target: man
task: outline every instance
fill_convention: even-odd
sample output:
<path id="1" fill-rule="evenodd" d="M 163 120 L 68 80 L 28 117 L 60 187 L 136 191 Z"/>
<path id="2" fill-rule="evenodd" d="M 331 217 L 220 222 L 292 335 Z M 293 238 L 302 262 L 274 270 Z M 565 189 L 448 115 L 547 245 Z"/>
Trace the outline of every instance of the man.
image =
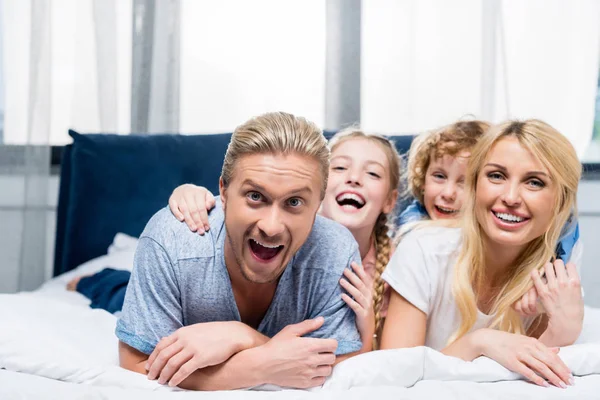
<path id="1" fill-rule="evenodd" d="M 321 385 L 330 373 L 334 364 L 362 349 L 352 310 L 343 303 L 339 281 L 345 268 L 360 260 L 357 244 L 348 230 L 336 223 L 316 215 L 327 185 L 329 154 L 325 138 L 317 127 L 304 119 L 283 113 L 269 113 L 250 120 L 235 130 L 226 153 L 220 181 L 220 198 L 209 216 L 211 230 L 203 236 L 193 233 L 166 209 L 160 211 L 151 219 L 140 238 L 122 313 L 116 327 L 121 366 L 173 386 L 199 390 L 219 390 L 245 388 L 265 384 L 302 388 Z"/>

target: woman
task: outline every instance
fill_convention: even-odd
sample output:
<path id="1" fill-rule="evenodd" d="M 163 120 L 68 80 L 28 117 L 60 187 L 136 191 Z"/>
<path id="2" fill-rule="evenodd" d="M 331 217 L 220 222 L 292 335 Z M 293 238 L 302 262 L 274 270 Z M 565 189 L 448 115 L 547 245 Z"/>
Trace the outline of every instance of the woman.
<path id="1" fill-rule="evenodd" d="M 535 119 L 522 122 L 508 122 L 487 131 L 474 148 L 469 160 L 465 191 L 464 217 L 458 220 L 457 227 L 432 222 L 410 232 L 402 239 L 382 278 L 393 288 L 381 344 L 383 349 L 426 345 L 449 355 L 470 361 L 484 354 L 539 385 L 548 386 L 546 379 L 560 388 L 573 383 L 572 374 L 557 355 L 557 347 L 572 344 L 581 332 L 583 317 L 583 302 L 576 265 L 581 256 L 580 243 L 573 250 L 572 261 L 565 266 L 561 260 L 554 261 L 555 247 L 562 228 L 575 208 L 577 188 L 581 173 L 581 165 L 572 146 L 566 138 L 547 124 Z M 534 285 L 546 312 L 538 317 L 521 317 L 511 306 Z"/>

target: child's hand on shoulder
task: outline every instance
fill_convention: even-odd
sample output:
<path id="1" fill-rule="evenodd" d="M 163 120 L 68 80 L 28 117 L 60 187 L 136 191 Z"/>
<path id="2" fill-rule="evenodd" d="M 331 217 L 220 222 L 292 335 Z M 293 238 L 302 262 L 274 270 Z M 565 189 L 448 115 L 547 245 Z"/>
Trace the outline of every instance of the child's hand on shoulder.
<path id="1" fill-rule="evenodd" d="M 344 271 L 344 278 L 340 279 L 340 284 L 350 295 L 343 293 L 342 298 L 351 309 L 355 312 L 357 326 L 363 342 L 372 338 L 375 330 L 375 322 L 373 306 L 373 284 L 372 280 L 365 271 L 363 267 L 354 261 L 351 265 L 352 269 L 346 268 Z"/>
<path id="2" fill-rule="evenodd" d="M 169 207 L 174 216 L 180 221 L 185 221 L 191 231 L 197 232 L 202 235 L 209 230 L 208 211 L 215 207 L 215 199 L 213 195 L 210 191 L 203 187 L 190 184 L 185 184 L 176 188 L 169 199 Z"/>

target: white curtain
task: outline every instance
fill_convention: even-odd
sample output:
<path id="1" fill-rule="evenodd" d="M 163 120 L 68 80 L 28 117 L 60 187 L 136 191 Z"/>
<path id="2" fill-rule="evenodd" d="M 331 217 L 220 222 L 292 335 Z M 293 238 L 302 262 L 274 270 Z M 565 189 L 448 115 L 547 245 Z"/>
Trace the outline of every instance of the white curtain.
<path id="1" fill-rule="evenodd" d="M 5 148 L 4 152 L 8 154 L 9 165 L 3 165 L 2 176 L 4 183 L 10 182 L 12 190 L 18 192 L 17 204 L 9 204 L 3 211 L 6 228 L 12 231 L 10 246 L 5 249 L 8 257 L 4 258 L 2 273 L 4 280 L 3 286 L 8 285 L 11 280 L 13 288 L 32 289 L 44 280 L 47 256 L 47 220 L 46 211 L 50 154 L 48 145 L 49 133 L 51 88 L 50 83 L 51 68 L 36 68 L 31 65 L 43 65 L 49 67 L 51 23 L 48 4 L 40 0 L 32 0 L 28 7 L 17 9 L 12 7 L 13 3 L 5 2 L 3 9 L 3 25 L 5 29 L 3 38 L 5 67 L 6 100 L 5 141 L 9 141 L 13 132 L 13 99 L 17 99 L 29 112 L 22 113 L 19 129 L 20 139 L 25 146 Z M 17 88 L 12 79 L 17 70 L 27 84 Z M 21 11 L 21 23 L 26 22 L 25 26 L 19 26 L 11 20 L 14 11 Z M 20 58 L 12 59 L 13 51 L 20 46 Z M 18 90 L 17 96 L 9 97 L 11 90 Z M 26 62 L 18 66 L 13 63 Z M 20 41 L 23 36 L 26 40 Z"/>
<path id="2" fill-rule="evenodd" d="M 56 178 L 49 175 L 49 146 L 70 143 L 67 131 L 71 128 L 82 132 L 151 133 L 171 132 L 200 133 L 229 132 L 251 116 L 269 111 L 282 110 L 302 115 L 324 127 L 329 108 L 333 125 L 358 121 L 358 99 L 349 101 L 350 113 L 335 101 L 343 101 L 346 93 L 359 93 L 358 60 L 342 61 L 361 50 L 359 44 L 345 43 L 344 31 L 360 37 L 360 10 L 352 9 L 361 2 L 339 0 L 329 4 L 322 0 L 260 0 L 249 2 L 242 0 L 205 1 L 183 0 L 5 0 L 2 14 L 5 94 L 4 144 L 20 145 L 26 149 L 24 157 L 14 157 L 16 167 L 10 171 L 10 179 L 23 180 L 22 199 L 13 203 L 9 212 L 18 216 L 12 225 L 7 223 L 0 231 L 0 238 L 16 250 L 2 266 L 1 279 L 11 270 L 12 275 L 0 291 L 31 289 L 50 276 L 53 245 Z M 335 64 L 334 69 L 344 73 L 326 75 L 327 63 Z M 3 198 L 0 194 L 0 217 L 8 221 L 3 209 Z M 346 14 L 358 23 L 347 26 Z M 346 86 L 343 77 L 355 77 Z"/>
<path id="3" fill-rule="evenodd" d="M 180 16 L 180 0 L 133 0 L 133 30 L 132 55 L 131 132 L 142 133 L 160 133 L 179 132 L 180 109 L 179 105 L 180 95 Z"/>
<path id="4" fill-rule="evenodd" d="M 131 0 L 5 0 L 2 4 L 5 118 L 4 123 L 4 144 L 17 146 L 4 146 L 0 149 L 4 157 L 0 174 L 0 216 L 3 223 L 0 232 L 3 259 L 0 265 L 0 292 L 34 289 L 51 275 L 57 179 L 50 176 L 50 145 L 69 143 L 68 128 L 74 128 L 84 132 L 105 131 L 128 132 L 130 115 L 131 67 Z"/>
<path id="5" fill-rule="evenodd" d="M 231 0 L 209 1 L 181 0 L 181 93 L 180 102 L 181 112 L 180 127 L 183 132 L 197 132 L 204 133 L 229 132 L 251 116 L 270 111 L 285 111 L 301 115 L 322 126 L 325 122 L 326 8 L 324 0 Z"/>
<path id="6" fill-rule="evenodd" d="M 129 132 L 131 80 L 131 43 L 132 21 L 131 0 L 41 0 L 4 0 L 4 40 L 3 45 L 5 65 L 5 127 L 4 138 L 6 144 L 64 144 L 69 142 L 68 128 L 89 132 L 111 131 L 123 133 Z M 30 85 L 40 85 L 30 78 L 29 70 L 47 75 L 47 87 L 38 89 L 49 97 L 42 102 L 36 102 L 29 94 L 38 90 Z M 32 21 L 32 14 L 41 13 L 49 25 L 48 31 L 43 33 Z M 47 54 L 40 59 L 26 44 L 40 39 Z M 31 118 L 34 122 L 30 135 L 23 135 Z"/>
<path id="7" fill-rule="evenodd" d="M 600 3 L 596 0 L 565 1 L 561 0 L 498 1 L 464 0 L 374 0 L 363 3 L 362 70 L 362 98 L 361 119 L 364 128 L 387 133 L 416 133 L 446 124 L 468 115 L 497 122 L 510 118 L 540 118 L 554 126 L 569 138 L 581 157 L 592 135 L 598 67 L 600 28 Z"/>

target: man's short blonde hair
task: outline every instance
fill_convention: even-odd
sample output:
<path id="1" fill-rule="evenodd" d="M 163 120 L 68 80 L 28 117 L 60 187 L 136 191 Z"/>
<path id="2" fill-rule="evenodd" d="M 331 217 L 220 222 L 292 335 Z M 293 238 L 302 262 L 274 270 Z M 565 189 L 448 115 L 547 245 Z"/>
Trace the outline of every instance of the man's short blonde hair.
<path id="1" fill-rule="evenodd" d="M 253 118 L 236 128 L 227 149 L 222 170 L 221 177 L 224 187 L 228 186 L 233 176 L 235 165 L 239 158 L 245 155 L 265 153 L 276 154 L 292 154 L 305 155 L 315 159 L 319 163 L 322 177 L 321 194 L 320 198 L 323 199 L 327 185 L 330 153 L 326 140 L 321 130 L 313 123 L 301 117 L 297 117 L 291 114 L 282 112 L 271 112 Z"/>

